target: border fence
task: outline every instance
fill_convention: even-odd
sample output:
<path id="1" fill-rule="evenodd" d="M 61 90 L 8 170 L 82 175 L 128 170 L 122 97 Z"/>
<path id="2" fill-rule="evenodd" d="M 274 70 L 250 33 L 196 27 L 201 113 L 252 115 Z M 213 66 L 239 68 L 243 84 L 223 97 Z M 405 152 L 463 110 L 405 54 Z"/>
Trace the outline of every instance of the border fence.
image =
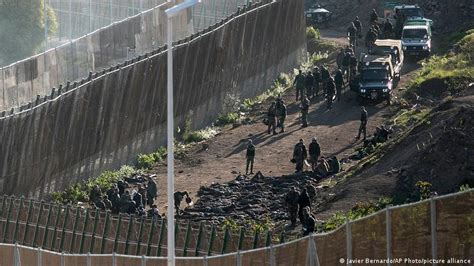
<path id="1" fill-rule="evenodd" d="M 363 264 L 446 264 L 471 264 L 474 257 L 474 190 L 471 190 L 433 198 L 419 202 L 388 208 L 354 221 L 349 221 L 344 225 L 331 232 L 323 234 L 315 234 L 285 243 L 272 245 L 255 249 L 213 256 L 182 257 L 178 253 L 177 265 L 191 266 L 196 265 L 307 265 L 311 266 L 344 264 L 351 265 L 355 262 Z M 47 251 L 39 247 L 33 248 L 16 244 L 0 244 L 0 256 L 4 265 L 166 265 L 166 258 L 146 255 L 141 256 L 112 254 L 72 254 Z"/>
<path id="2" fill-rule="evenodd" d="M 71 183 L 135 161 L 137 154 L 153 152 L 164 143 L 166 132 L 166 46 L 96 73 L 90 73 L 88 78 L 53 89 L 51 93 L 17 109 L 0 113 L 0 187 L 3 193 L 36 197 L 61 189 Z M 302 62 L 306 53 L 305 26 L 302 1 L 287 0 L 271 1 L 267 0 L 246 7 L 229 17 L 203 31 L 175 43 L 174 55 L 175 91 L 175 114 L 177 125 L 182 125 L 186 119 L 193 121 L 193 128 L 201 128 L 211 124 L 222 111 L 226 97 L 230 94 L 237 94 L 242 99 L 254 97 L 270 87 L 278 74 L 291 70 Z"/>

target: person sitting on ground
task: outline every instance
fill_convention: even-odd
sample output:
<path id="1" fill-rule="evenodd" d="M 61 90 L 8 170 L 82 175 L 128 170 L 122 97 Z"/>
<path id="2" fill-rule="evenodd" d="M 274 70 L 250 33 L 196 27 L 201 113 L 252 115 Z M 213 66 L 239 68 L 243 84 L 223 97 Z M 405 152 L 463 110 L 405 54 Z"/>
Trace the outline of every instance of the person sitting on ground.
<path id="1" fill-rule="evenodd" d="M 339 172 L 340 172 L 340 163 L 336 156 L 333 156 L 328 162 L 330 168 L 330 172 L 331 174 L 335 174 Z"/>
<path id="2" fill-rule="evenodd" d="M 310 235 L 308 234 L 314 233 L 315 229 L 315 219 L 313 215 L 312 216 L 310 207 L 305 207 L 303 210 L 303 214 L 304 220 L 302 228 L 303 232 L 303 236 Z"/>
<path id="3" fill-rule="evenodd" d="M 148 180 L 147 189 L 146 187 L 147 193 L 147 204 L 150 206 L 152 206 L 154 202 L 154 200 L 157 196 L 157 185 L 155 181 L 154 181 L 152 177 L 151 176 Z"/>
<path id="4" fill-rule="evenodd" d="M 147 212 L 147 216 L 151 218 L 152 220 L 156 221 L 156 220 L 161 218 L 157 205 L 153 204 L 155 205 L 152 205 L 150 209 Z"/>
<path id="5" fill-rule="evenodd" d="M 112 210 L 113 206 L 112 208 L 112 202 L 109 200 L 107 195 L 104 195 L 103 197 L 103 201 L 105 206 L 105 210 Z"/>
<path id="6" fill-rule="evenodd" d="M 314 173 L 318 175 L 320 178 L 324 178 L 325 177 L 329 174 L 329 165 L 327 160 L 323 157 L 322 156 L 319 160 L 317 165 L 314 171 Z"/>

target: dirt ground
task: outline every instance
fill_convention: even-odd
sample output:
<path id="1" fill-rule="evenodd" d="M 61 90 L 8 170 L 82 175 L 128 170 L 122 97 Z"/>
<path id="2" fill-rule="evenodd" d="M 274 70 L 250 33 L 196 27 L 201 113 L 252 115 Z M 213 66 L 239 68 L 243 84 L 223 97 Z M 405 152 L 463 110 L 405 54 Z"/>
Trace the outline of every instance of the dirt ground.
<path id="1" fill-rule="evenodd" d="M 318 97 L 311 102 L 309 117 L 309 127 L 301 129 L 299 108 L 295 100 L 295 90 L 290 88 L 283 97 L 288 108 L 288 113 L 285 132 L 274 136 L 266 133 L 266 126 L 260 122 L 248 125 L 242 125 L 236 128 L 226 128 L 216 137 L 206 142 L 189 154 L 187 160 L 175 160 L 175 190 L 180 191 L 187 190 L 196 201 L 196 194 L 201 186 L 208 186 L 215 182 L 223 183 L 233 180 L 240 173 L 245 173 L 245 157 L 246 139 L 251 138 L 256 146 L 256 155 L 254 172 L 260 171 L 267 176 L 278 176 L 294 172 L 294 165 L 290 161 L 294 145 L 302 138 L 308 145 L 313 137 L 317 137 L 322 148 L 322 155 L 326 157 L 336 155 L 339 159 L 349 156 L 360 143 L 355 141 L 355 137 L 358 131 L 360 114 L 360 108 L 355 99 L 355 94 L 347 88 L 343 94 L 341 101 L 335 103 L 332 110 L 328 110 L 321 96 Z M 369 115 L 368 134 L 372 133 L 378 125 L 382 124 L 398 108 L 393 106 L 387 107 L 386 102 L 366 106 Z M 158 205 L 161 212 L 165 212 L 166 202 L 166 165 L 159 165 L 152 171 L 157 175 L 156 179 L 158 186 Z M 344 33 L 328 31 L 321 31 L 322 37 L 342 45 L 347 43 Z M 402 90 L 413 70 L 417 69 L 417 64 L 408 64 L 397 89 Z M 331 62 L 331 72 L 335 71 L 334 62 Z M 268 103 L 264 103 L 262 107 L 266 110 Z M 364 48 L 360 47 L 356 51 L 361 52 Z M 348 166 L 343 164 L 343 168 Z M 363 188 L 360 193 L 364 193 Z"/>

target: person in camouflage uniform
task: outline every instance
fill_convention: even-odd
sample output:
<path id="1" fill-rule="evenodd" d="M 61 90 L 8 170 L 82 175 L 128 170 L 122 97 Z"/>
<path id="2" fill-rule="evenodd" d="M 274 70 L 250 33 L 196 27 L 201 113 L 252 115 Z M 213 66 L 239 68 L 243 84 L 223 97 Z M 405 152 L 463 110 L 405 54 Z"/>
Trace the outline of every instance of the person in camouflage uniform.
<path id="1" fill-rule="evenodd" d="M 301 109 L 302 121 L 302 126 L 303 128 L 308 126 L 308 119 L 307 121 L 309 110 L 310 102 L 308 98 L 308 96 L 305 96 L 304 100 L 302 101 L 300 109 Z"/>
<path id="2" fill-rule="evenodd" d="M 289 215 L 292 227 L 296 226 L 297 217 L 298 209 L 298 203 L 299 193 L 297 192 L 295 187 L 291 187 L 289 191 L 285 197 L 285 201 Z"/>
<path id="3" fill-rule="evenodd" d="M 299 74 L 297 75 L 296 76 L 293 83 L 293 87 L 294 85 L 296 89 L 296 101 L 298 101 L 301 94 L 301 100 L 303 100 L 304 95 L 304 91 L 305 87 L 306 79 L 302 72 L 302 70 L 299 70 Z"/>
<path id="4" fill-rule="evenodd" d="M 283 100 L 280 97 L 277 99 L 276 110 L 278 121 L 277 127 L 280 127 L 281 129 L 280 133 L 284 132 L 285 126 L 285 122 L 287 115 L 287 108 Z"/>
<path id="5" fill-rule="evenodd" d="M 276 102 L 272 102 L 272 103 L 267 112 L 268 126 L 267 133 L 269 134 L 273 133 L 273 135 L 275 135 L 277 134 L 276 129 L 276 118 L 277 114 L 276 107 Z"/>
<path id="6" fill-rule="evenodd" d="M 250 174 L 253 174 L 253 169 L 255 154 L 255 145 L 253 145 L 253 143 L 251 139 L 249 139 L 248 142 L 246 154 L 246 174 L 248 174 L 249 167 L 250 165 Z"/>
<path id="7" fill-rule="evenodd" d="M 293 155 L 293 160 L 296 164 L 296 173 L 299 173 L 303 171 L 304 161 L 306 160 L 307 156 L 307 152 L 303 139 L 300 139 L 298 143 L 295 145 Z"/>

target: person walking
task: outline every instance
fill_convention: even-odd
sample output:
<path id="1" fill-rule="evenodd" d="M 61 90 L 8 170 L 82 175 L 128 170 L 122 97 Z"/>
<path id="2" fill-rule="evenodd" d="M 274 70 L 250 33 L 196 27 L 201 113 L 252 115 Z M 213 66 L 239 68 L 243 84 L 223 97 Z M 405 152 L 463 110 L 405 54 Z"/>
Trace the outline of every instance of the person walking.
<path id="1" fill-rule="evenodd" d="M 293 186 L 286 195 L 285 197 L 285 201 L 292 227 L 296 227 L 298 209 L 298 205 L 299 193 L 297 192 L 295 187 Z"/>
<path id="2" fill-rule="evenodd" d="M 301 109 L 302 122 L 302 126 L 300 127 L 304 128 L 308 126 L 308 117 L 310 102 L 308 98 L 308 96 L 305 96 L 304 100 L 302 101 L 300 109 Z"/>
<path id="3" fill-rule="evenodd" d="M 310 207 L 311 209 L 311 204 L 309 196 L 305 187 L 300 194 L 298 200 L 298 213 L 299 219 L 302 224 L 304 224 L 304 218 L 303 211 L 305 207 Z"/>
<path id="4" fill-rule="evenodd" d="M 272 103 L 267 112 L 268 125 L 267 132 L 269 134 L 273 133 L 273 135 L 275 135 L 277 134 L 276 129 L 276 115 L 277 117 L 276 108 L 276 102 L 272 102 Z"/>
<path id="5" fill-rule="evenodd" d="M 341 95 L 342 90 L 344 86 L 344 80 L 341 68 L 336 71 L 335 77 L 336 95 L 337 102 L 338 101 L 340 101 Z"/>
<path id="6" fill-rule="evenodd" d="M 303 139 L 300 139 L 298 143 L 295 145 L 293 155 L 293 160 L 296 164 L 296 173 L 300 173 L 303 171 L 304 161 L 306 160 L 307 156 L 307 152 Z"/>
<path id="7" fill-rule="evenodd" d="M 314 81 L 315 79 L 315 84 L 312 96 L 312 98 L 316 97 L 319 93 L 320 88 L 322 80 L 320 69 L 317 67 L 315 67 L 313 71 Z"/>
<path id="8" fill-rule="evenodd" d="M 301 94 L 301 100 L 303 100 L 304 94 L 305 83 L 306 81 L 305 77 L 302 72 L 302 70 L 299 70 L 299 72 L 296 76 L 294 80 L 293 85 L 296 89 L 296 100 L 297 102 L 300 98 L 299 97 Z"/>
<path id="9" fill-rule="evenodd" d="M 285 122 L 287 115 L 287 108 L 283 99 L 279 98 L 278 97 L 276 108 L 278 122 L 277 127 L 279 127 L 281 128 L 280 133 L 283 133 L 285 130 Z"/>
<path id="10" fill-rule="evenodd" d="M 335 85 L 334 80 L 331 76 L 328 81 L 327 88 L 327 107 L 328 109 L 332 109 L 332 106 L 335 94 Z"/>
<path id="11" fill-rule="evenodd" d="M 316 137 L 315 136 L 309 146 L 309 156 L 312 169 L 313 173 L 315 171 L 319 158 L 321 154 L 321 149 Z"/>
<path id="12" fill-rule="evenodd" d="M 246 153 L 246 174 L 248 174 L 249 167 L 250 165 L 250 174 L 253 174 L 253 170 L 255 154 L 255 146 L 250 138 L 249 140 L 248 140 L 248 141 Z"/>

